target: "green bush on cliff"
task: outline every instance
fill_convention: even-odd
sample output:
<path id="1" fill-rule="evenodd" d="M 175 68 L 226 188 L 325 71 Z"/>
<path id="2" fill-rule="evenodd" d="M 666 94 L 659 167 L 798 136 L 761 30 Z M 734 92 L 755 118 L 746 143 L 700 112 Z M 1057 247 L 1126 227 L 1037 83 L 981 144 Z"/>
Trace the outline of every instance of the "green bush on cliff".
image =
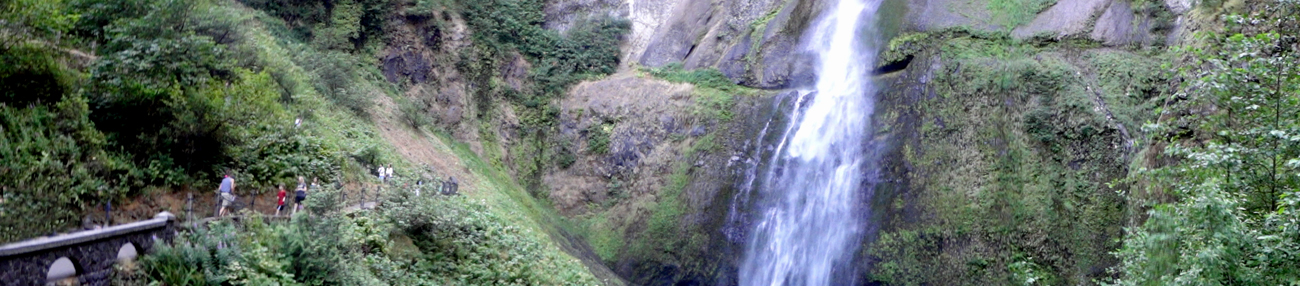
<path id="1" fill-rule="evenodd" d="M 582 18 L 563 32 L 544 28 L 546 0 L 456 0 L 443 6 L 450 12 L 459 12 L 465 19 L 472 33 L 473 46 L 458 53 L 461 59 L 455 64 L 471 85 L 469 104 L 476 106 L 478 119 L 491 122 L 494 105 L 504 103 L 513 105 L 513 110 L 526 131 L 519 146 L 508 147 L 523 152 L 508 160 L 522 182 L 531 186 L 539 185 L 542 170 L 564 160 L 549 159 L 553 154 L 562 159 L 566 147 L 546 140 L 552 131 L 561 111 L 554 101 L 579 81 L 612 73 L 617 69 L 620 53 L 619 49 L 624 34 L 631 30 L 631 23 L 625 19 L 602 17 Z M 506 85 L 501 72 L 507 64 L 512 68 L 528 68 L 527 77 L 520 86 Z M 426 0 L 416 4 L 437 7 Z M 483 142 L 490 145 L 498 142 Z"/>
<path id="2" fill-rule="evenodd" d="M 704 68 L 686 71 L 681 63 L 672 63 L 662 67 L 645 70 L 652 76 L 672 82 L 683 83 L 690 83 L 696 86 L 693 94 L 696 102 L 691 113 L 702 118 L 709 118 L 725 121 L 730 120 L 733 115 L 731 108 L 734 103 L 734 96 L 752 94 L 754 90 L 738 85 L 715 68 Z"/>
<path id="3" fill-rule="evenodd" d="M 537 113 L 530 116 L 544 116 L 543 108 L 552 99 L 566 91 L 569 86 L 585 78 L 613 73 L 617 67 L 619 58 L 619 45 L 623 35 L 631 29 L 630 21 L 605 17 L 584 19 L 563 33 L 543 28 L 545 1 L 531 0 L 466 0 L 457 2 L 458 10 L 465 16 L 472 31 L 476 46 L 473 53 L 466 53 L 460 69 L 485 88 L 489 80 L 498 74 L 499 65 L 510 62 L 513 52 L 522 55 L 532 67 L 528 74 L 533 85 L 526 93 L 514 97 L 515 102 L 531 109 Z M 491 97 L 480 97 L 475 104 L 489 105 Z M 498 96 L 507 92 L 503 90 L 487 90 L 490 96 Z M 551 118 L 535 118 L 527 121 L 542 123 L 550 122 Z"/>

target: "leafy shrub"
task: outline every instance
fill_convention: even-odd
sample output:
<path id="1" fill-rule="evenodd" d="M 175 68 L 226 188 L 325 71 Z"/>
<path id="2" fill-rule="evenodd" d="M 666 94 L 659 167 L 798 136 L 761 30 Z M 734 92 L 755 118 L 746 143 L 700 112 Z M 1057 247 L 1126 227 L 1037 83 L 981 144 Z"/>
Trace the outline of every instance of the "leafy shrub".
<path id="1" fill-rule="evenodd" d="M 610 150 L 610 146 L 611 136 L 610 131 L 605 129 L 613 127 L 605 124 L 593 124 L 585 130 L 587 141 L 587 151 L 593 154 L 607 154 Z"/>
<path id="2" fill-rule="evenodd" d="M 225 61 L 225 46 L 217 44 L 208 36 L 194 34 L 188 27 L 187 13 L 199 5 L 210 5 L 205 1 L 158 1 L 142 5 L 123 5 L 144 10 L 117 13 L 140 16 L 114 19 L 102 32 L 103 42 L 100 59 L 91 67 L 91 81 L 86 90 L 93 109 L 91 118 L 115 146 L 134 154 L 135 161 L 141 165 L 175 163 L 164 168 L 180 168 L 192 172 L 203 167 L 216 165 L 222 158 L 220 145 L 227 136 L 224 110 L 225 83 L 239 80 L 236 70 Z M 89 9 L 106 9 L 104 5 L 124 3 L 110 2 L 90 5 Z M 169 158 L 159 160 L 159 155 Z"/>
<path id="3" fill-rule="evenodd" d="M 409 126 L 415 128 L 419 128 L 430 124 L 431 122 L 429 115 L 425 113 L 426 108 L 421 105 L 418 99 L 415 100 L 403 97 L 398 100 L 399 109 L 402 113 L 402 120 Z"/>
<path id="4" fill-rule="evenodd" d="M 156 241 L 154 252 L 141 258 L 141 266 L 152 278 L 170 285 L 219 285 L 229 282 L 234 274 L 229 270 L 243 259 L 241 249 L 235 226 L 227 222 L 214 222 L 201 229 L 188 233 L 183 233 L 174 239 L 173 244 L 169 245 L 161 241 Z"/>
<path id="5" fill-rule="evenodd" d="M 1152 141 L 1167 144 L 1164 155 L 1179 159 L 1169 165 L 1136 172 L 1130 179 L 1145 183 L 1146 188 L 1129 192 L 1129 199 L 1156 205 L 1147 212 L 1146 221 L 1128 231 L 1121 248 L 1114 254 L 1123 260 L 1115 269 L 1121 276 L 1113 282 L 1117 285 L 1276 285 L 1295 284 L 1300 278 L 1300 191 L 1300 129 L 1300 101 L 1294 95 L 1300 85 L 1300 71 L 1287 64 L 1300 61 L 1293 36 L 1300 28 L 1294 25 L 1300 16 L 1294 12 L 1296 4 L 1283 2 L 1280 10 L 1265 9 L 1253 15 L 1227 17 L 1233 23 L 1252 23 L 1233 27 L 1247 32 L 1208 39 L 1217 45 L 1209 49 L 1193 49 L 1194 57 L 1181 75 L 1190 78 L 1179 95 L 1187 101 L 1170 101 L 1170 111 L 1208 109 L 1213 111 L 1163 114 L 1179 114 L 1145 126 L 1152 135 Z M 1143 196 L 1152 193 L 1170 194 L 1178 198 L 1170 203 Z M 1200 136 L 1181 136 L 1183 127 Z M 1268 29 L 1253 34 L 1249 29 Z"/>
<path id="6" fill-rule="evenodd" d="M 329 1 L 279 0 L 243 0 L 244 4 L 264 11 L 284 20 L 301 40 L 314 43 L 321 49 L 350 50 L 365 46 L 372 39 L 380 39 L 384 31 L 384 21 L 395 7 L 401 6 L 394 0 L 351 0 Z"/>
<path id="7" fill-rule="evenodd" d="M 419 261 L 405 270 L 432 281 L 454 281 L 458 284 L 483 285 L 590 285 L 597 283 L 581 264 L 558 253 L 544 251 L 544 235 L 533 233 L 527 229 L 507 224 L 505 219 L 495 215 L 480 204 L 467 201 L 461 196 L 448 199 L 426 199 L 389 201 L 382 215 L 391 219 L 398 230 L 412 238 L 422 255 Z"/>
<path id="8" fill-rule="evenodd" d="M 12 0 L 0 5 L 0 18 L 35 29 L 41 34 L 56 35 L 68 31 L 78 19 L 79 15 L 64 13 L 65 2 L 61 0 Z"/>
<path id="9" fill-rule="evenodd" d="M 49 47 L 32 43 L 0 44 L 0 101 L 14 106 L 25 106 L 30 103 L 41 102 L 45 104 L 52 104 L 58 102 L 62 97 L 75 89 L 76 72 L 66 68 L 59 62 L 58 55 L 52 54 Z"/>
<path id="10" fill-rule="evenodd" d="M 324 52 L 320 54 L 308 53 L 295 60 L 317 76 L 314 80 L 314 85 L 317 91 L 339 105 L 347 108 L 359 115 L 364 117 L 372 106 L 373 102 L 359 86 L 360 82 L 358 72 L 359 66 L 351 56 L 340 52 Z"/>
<path id="11" fill-rule="evenodd" d="M 379 210 L 342 211 L 337 189 L 327 188 L 312 192 L 307 202 L 310 212 L 297 214 L 290 221 L 267 224 L 255 214 L 242 221 L 242 227 L 221 220 L 182 234 L 171 245 L 159 244 L 152 253 L 142 258 L 142 266 L 151 279 L 171 285 L 556 285 L 595 285 L 596 281 L 580 263 L 558 252 L 546 251 L 546 236 L 508 224 L 508 220 L 495 215 L 480 203 L 467 200 L 463 197 L 411 196 L 407 189 L 390 192 Z M 408 244 L 399 243 L 394 237 L 410 238 Z"/>
<path id="12" fill-rule="evenodd" d="M 412 16 L 426 18 L 433 18 L 437 12 L 445 8 L 448 4 L 447 0 L 415 0 L 415 4 L 406 11 L 408 16 Z"/>
<path id="13" fill-rule="evenodd" d="M 539 115 L 544 114 L 540 108 L 550 99 L 563 93 L 571 85 L 589 76 L 613 73 L 617 69 L 619 53 L 618 47 L 623 35 L 630 31 L 630 22 L 623 19 L 601 18 L 587 19 L 579 23 L 564 34 L 542 27 L 545 1 L 531 0 L 463 0 L 457 1 L 473 32 L 476 49 L 464 54 L 467 58 L 459 67 L 474 81 L 486 86 L 494 75 L 498 65 L 515 52 L 523 55 L 534 66 L 529 75 L 535 86 L 531 93 L 517 99 Z M 489 97 L 480 97 L 475 99 L 484 105 Z M 536 120 L 532 122 L 546 123 L 550 120 Z"/>
<path id="14" fill-rule="evenodd" d="M 296 176 L 330 178 L 337 173 L 345 160 L 340 151 L 320 138 L 283 126 L 270 126 L 257 131 L 258 135 L 237 145 L 228 146 L 230 154 L 234 154 L 231 167 L 242 170 L 253 178 L 240 179 L 255 183 L 250 186 L 272 186 L 282 183 L 289 186 L 296 182 Z"/>
<path id="15" fill-rule="evenodd" d="M 104 135 L 95 130 L 86 117 L 87 109 L 85 100 L 75 96 L 68 96 L 53 107 L 37 106 L 26 108 L 9 107 L 0 102 L 0 158 L 0 198 L 0 241 L 8 242 L 62 230 L 79 224 L 84 204 L 97 204 L 126 194 L 126 184 L 132 179 L 133 167 L 118 156 L 104 151 L 105 140 Z M 32 217 L 43 218 L 36 221 Z"/>

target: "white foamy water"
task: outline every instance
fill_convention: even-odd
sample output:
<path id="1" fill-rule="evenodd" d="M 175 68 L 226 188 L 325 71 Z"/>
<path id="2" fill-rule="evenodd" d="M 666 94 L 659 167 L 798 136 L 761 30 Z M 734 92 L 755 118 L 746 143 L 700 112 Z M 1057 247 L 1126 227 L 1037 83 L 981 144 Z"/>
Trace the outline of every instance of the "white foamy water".
<path id="1" fill-rule="evenodd" d="M 867 210 L 861 209 L 870 191 L 862 188 L 868 165 L 866 151 L 871 132 L 870 120 L 874 107 L 875 89 L 869 75 L 875 65 L 872 20 L 881 0 L 839 0 L 823 14 L 809 32 L 806 48 L 816 56 L 817 80 L 812 92 L 801 92 L 785 136 L 778 145 L 775 157 L 757 187 L 763 202 L 756 206 L 758 212 L 739 273 L 740 285 L 828 285 L 850 283 L 844 279 L 852 278 L 852 260 L 864 233 L 863 219 Z"/>

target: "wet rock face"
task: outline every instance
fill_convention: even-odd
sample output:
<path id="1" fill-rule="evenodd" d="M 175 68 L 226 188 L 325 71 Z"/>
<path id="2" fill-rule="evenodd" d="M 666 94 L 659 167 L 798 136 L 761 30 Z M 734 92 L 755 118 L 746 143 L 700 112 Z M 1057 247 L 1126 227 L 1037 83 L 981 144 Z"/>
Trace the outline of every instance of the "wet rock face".
<path id="1" fill-rule="evenodd" d="M 630 1 L 624 0 L 559 0 L 548 2 L 545 9 L 544 28 L 565 32 L 583 18 L 602 17 L 627 18 L 630 16 Z"/>
<path id="2" fill-rule="evenodd" d="M 397 83 L 407 79 L 414 84 L 424 83 L 428 80 L 428 76 L 432 70 L 431 61 L 427 59 L 420 53 L 413 51 L 407 51 L 400 53 L 388 54 L 383 60 L 383 72 L 386 79 L 390 82 Z"/>
<path id="3" fill-rule="evenodd" d="M 1019 38 L 1027 38 L 1042 33 L 1048 33 L 1056 36 L 1077 35 L 1089 31 L 1089 21 L 1096 18 L 1096 15 L 1105 9 L 1109 1 L 1105 0 L 1058 0 L 1056 4 L 1037 16 L 1033 21 L 1026 25 L 1015 29 L 1013 35 Z"/>
<path id="4" fill-rule="evenodd" d="M 604 203 L 614 176 L 634 178 L 659 178 L 670 166 L 676 145 L 669 141 L 669 137 L 690 129 L 680 121 L 688 116 L 692 88 L 685 84 L 677 84 L 625 75 L 617 75 L 601 81 L 578 84 L 561 104 L 562 108 L 560 119 L 563 141 L 572 142 L 579 158 L 568 169 L 554 170 L 542 180 L 553 190 L 549 197 L 561 214 L 574 215 L 588 212 L 588 203 Z M 608 151 L 602 154 L 594 152 L 590 142 L 597 131 L 608 136 Z M 631 195 L 656 192 L 654 183 L 635 184 L 630 182 L 624 188 Z"/>
<path id="5" fill-rule="evenodd" d="M 668 21 L 665 28 L 660 29 L 639 60 L 642 65 L 653 67 L 657 67 L 676 62 L 682 62 L 698 47 L 702 38 L 708 31 L 709 25 L 716 13 L 709 1 L 691 1 L 678 6 L 672 19 Z M 707 50 L 712 47 L 702 47 Z"/>
<path id="6" fill-rule="evenodd" d="M 761 0 L 697 1 L 672 0 L 644 3 L 629 0 L 633 25 L 632 37 L 626 48 L 625 62 L 636 62 L 643 66 L 659 67 L 673 63 L 681 63 L 686 69 L 717 68 L 738 84 L 768 89 L 788 88 L 806 82 L 811 76 L 811 68 L 806 54 L 802 53 L 800 43 L 809 21 L 820 11 L 824 1 L 804 0 Z"/>

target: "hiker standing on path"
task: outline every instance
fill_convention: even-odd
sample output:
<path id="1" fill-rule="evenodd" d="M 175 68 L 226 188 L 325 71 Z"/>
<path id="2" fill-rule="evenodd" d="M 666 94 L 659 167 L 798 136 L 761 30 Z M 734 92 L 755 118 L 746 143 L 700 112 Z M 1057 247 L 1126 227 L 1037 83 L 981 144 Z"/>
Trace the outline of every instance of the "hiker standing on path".
<path id="1" fill-rule="evenodd" d="M 381 164 L 380 166 L 379 164 L 376 170 L 378 177 L 382 184 L 386 182 L 386 171 L 385 167 Z"/>
<path id="2" fill-rule="evenodd" d="M 299 182 L 295 190 L 295 206 L 292 214 L 296 214 L 296 212 L 302 208 L 302 202 L 305 200 L 307 187 L 304 177 L 300 176 L 298 178 Z"/>
<path id="3" fill-rule="evenodd" d="M 285 205 L 285 200 L 287 193 L 283 185 L 284 184 L 279 184 L 278 187 L 277 199 L 276 216 L 279 216 Z"/>
<path id="4" fill-rule="evenodd" d="M 391 164 L 389 164 L 386 170 L 386 176 L 391 179 L 394 178 L 394 172 L 393 168 Z"/>
<path id="5" fill-rule="evenodd" d="M 232 194 L 235 188 L 235 184 L 234 179 L 230 175 L 228 171 L 224 177 L 219 186 L 218 192 L 219 192 L 221 199 L 221 205 L 218 216 L 225 216 L 227 211 L 227 206 L 235 200 L 235 196 Z"/>

